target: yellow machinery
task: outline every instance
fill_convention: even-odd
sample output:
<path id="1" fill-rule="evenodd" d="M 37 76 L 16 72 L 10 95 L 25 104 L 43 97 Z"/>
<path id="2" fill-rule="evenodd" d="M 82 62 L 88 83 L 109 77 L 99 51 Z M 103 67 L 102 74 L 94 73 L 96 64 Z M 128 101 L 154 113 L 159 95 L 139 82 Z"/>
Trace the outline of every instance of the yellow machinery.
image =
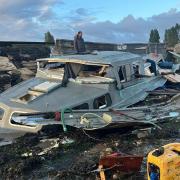
<path id="1" fill-rule="evenodd" d="M 173 143 L 162 146 L 158 149 L 156 149 L 152 151 L 148 154 L 147 163 L 147 170 L 148 180 L 180 180 L 180 143 Z"/>

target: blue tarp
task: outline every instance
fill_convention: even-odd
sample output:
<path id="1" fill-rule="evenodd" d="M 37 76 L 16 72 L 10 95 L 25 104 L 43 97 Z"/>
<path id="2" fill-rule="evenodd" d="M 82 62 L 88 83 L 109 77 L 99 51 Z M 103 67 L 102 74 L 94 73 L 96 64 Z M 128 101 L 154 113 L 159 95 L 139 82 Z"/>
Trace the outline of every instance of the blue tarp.
<path id="1" fill-rule="evenodd" d="M 160 68 L 165 69 L 172 69 L 173 65 L 173 62 L 163 61 L 164 62 L 159 62 L 158 65 Z"/>

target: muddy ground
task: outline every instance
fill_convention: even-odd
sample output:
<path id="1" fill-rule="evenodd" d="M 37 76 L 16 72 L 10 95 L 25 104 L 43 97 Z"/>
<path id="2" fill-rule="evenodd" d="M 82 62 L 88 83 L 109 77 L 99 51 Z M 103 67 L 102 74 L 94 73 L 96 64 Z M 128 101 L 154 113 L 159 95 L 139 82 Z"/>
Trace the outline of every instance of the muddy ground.
<path id="1" fill-rule="evenodd" d="M 111 131 L 102 131 L 91 134 L 87 134 L 80 130 L 69 129 L 65 134 L 60 126 L 54 126 L 46 127 L 41 131 L 36 134 L 26 134 L 23 136 L 14 140 L 12 144 L 0 147 L 0 179 L 60 179 L 85 180 L 83 179 L 91 180 L 98 179 L 98 173 L 92 171 L 98 168 L 97 167 L 100 155 L 109 148 L 116 152 L 120 151 L 125 153 L 143 155 L 144 157 L 140 173 L 132 175 L 121 175 L 121 179 L 146 179 L 146 156 L 149 151 L 166 144 L 174 142 L 180 142 L 180 131 L 179 133 L 180 125 L 180 121 L 176 119 L 172 119 L 166 123 L 161 124 L 162 130 L 152 127 L 150 132 L 143 137 L 137 137 L 137 133 L 130 128 L 126 129 L 118 129 Z M 114 173 L 110 173 L 109 180 L 110 176 Z"/>

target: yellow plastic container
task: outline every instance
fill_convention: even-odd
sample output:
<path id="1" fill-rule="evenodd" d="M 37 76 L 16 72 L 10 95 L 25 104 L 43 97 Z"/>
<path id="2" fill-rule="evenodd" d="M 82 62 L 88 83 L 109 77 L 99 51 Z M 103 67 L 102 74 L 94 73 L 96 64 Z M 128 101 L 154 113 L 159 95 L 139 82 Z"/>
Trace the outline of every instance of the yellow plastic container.
<path id="1" fill-rule="evenodd" d="M 157 180 L 180 180 L 180 143 L 173 143 L 165 145 L 158 149 L 156 149 L 152 151 L 148 154 L 147 163 L 147 170 L 148 180 L 151 180 L 150 175 L 152 176 L 151 172 L 152 173 L 153 173 L 157 176 L 158 176 Z"/>

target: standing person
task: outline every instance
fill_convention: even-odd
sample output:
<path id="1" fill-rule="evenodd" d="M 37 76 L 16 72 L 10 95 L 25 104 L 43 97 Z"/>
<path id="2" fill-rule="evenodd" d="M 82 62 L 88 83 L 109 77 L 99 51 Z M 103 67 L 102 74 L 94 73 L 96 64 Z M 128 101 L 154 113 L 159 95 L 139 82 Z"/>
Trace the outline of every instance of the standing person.
<path id="1" fill-rule="evenodd" d="M 82 33 L 80 30 L 74 38 L 74 48 L 77 52 L 78 53 L 84 53 L 86 50 L 84 40 L 82 37 Z"/>

